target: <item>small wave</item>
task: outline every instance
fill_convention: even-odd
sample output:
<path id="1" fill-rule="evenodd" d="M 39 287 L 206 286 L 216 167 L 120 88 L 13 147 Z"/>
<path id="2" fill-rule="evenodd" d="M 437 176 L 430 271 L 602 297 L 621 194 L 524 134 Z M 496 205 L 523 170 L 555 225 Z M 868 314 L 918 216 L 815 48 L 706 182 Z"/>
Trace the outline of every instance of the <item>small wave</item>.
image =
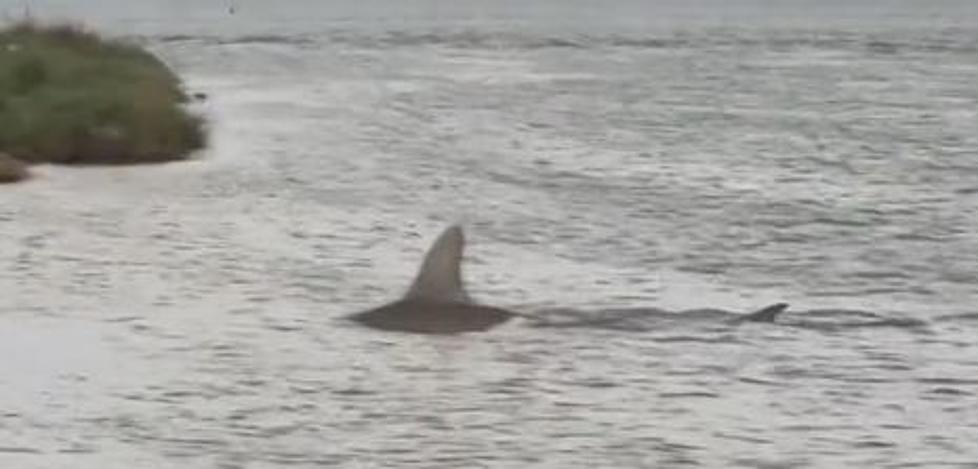
<path id="1" fill-rule="evenodd" d="M 861 323 L 855 323 L 843 324 L 843 326 L 853 328 L 897 328 L 916 329 L 926 327 L 928 323 L 925 321 L 907 318 L 892 318 L 873 321 L 869 321 Z"/>
<path id="2" fill-rule="evenodd" d="M 895 55 L 900 53 L 903 45 L 898 43 L 888 41 L 876 40 L 871 40 L 866 43 L 865 46 L 868 51 L 872 53 L 884 55 Z"/>
<path id="3" fill-rule="evenodd" d="M 975 312 L 959 313 L 954 314 L 942 315 L 935 318 L 935 322 L 949 322 L 953 323 L 962 322 L 974 322 L 978 321 L 978 311 Z"/>
<path id="4" fill-rule="evenodd" d="M 887 441 L 873 440 L 863 440 L 859 441 L 854 441 L 851 445 L 852 447 L 860 449 L 871 449 L 890 448 L 897 447 L 896 443 L 891 442 Z"/>
<path id="5" fill-rule="evenodd" d="M 587 34 L 548 36 L 510 32 L 480 32 L 468 31 L 419 33 L 403 31 L 396 31 L 378 35 L 357 35 L 347 34 L 330 37 L 333 42 L 354 42 L 364 45 L 390 46 L 441 45 L 462 48 L 561 49 L 621 48 L 647 50 L 753 48 L 782 51 L 796 49 L 838 50 L 877 55 L 896 55 L 908 52 L 931 52 L 967 53 L 978 51 L 978 43 L 935 39 L 930 41 L 901 41 L 842 36 L 812 37 L 801 34 L 784 36 L 765 36 L 742 32 L 707 31 L 700 34 L 667 34 L 652 36 L 601 35 Z"/>
<path id="6" fill-rule="evenodd" d="M 738 342 L 736 335 L 727 334 L 714 336 L 683 335 L 685 336 L 671 336 L 657 337 L 655 340 L 662 343 L 696 343 L 717 344 L 722 343 L 729 344 Z"/>
<path id="7" fill-rule="evenodd" d="M 232 37 L 225 37 L 213 35 L 199 35 L 175 34 L 173 35 L 165 35 L 148 38 L 149 40 L 164 43 L 177 43 L 190 42 L 208 45 L 264 44 L 301 45 L 308 45 L 316 42 L 314 38 L 303 35 L 247 35 Z"/>
<path id="8" fill-rule="evenodd" d="M 263 44 L 277 44 L 300 45 L 310 44 L 316 42 L 311 38 L 300 36 L 259 35 L 254 35 L 250 36 L 245 36 L 223 40 L 222 44 L 250 44 L 254 43 Z"/>
<path id="9" fill-rule="evenodd" d="M 0 454 L 6 453 L 29 454 L 39 454 L 42 452 L 39 450 L 34 448 L 24 447 L 0 447 Z"/>
<path id="10" fill-rule="evenodd" d="M 704 391 L 691 391 L 689 392 L 667 392 L 659 393 L 658 397 L 666 399 L 675 399 L 698 398 L 718 398 L 721 396 L 716 393 Z"/>
<path id="11" fill-rule="evenodd" d="M 625 48 L 646 49 L 676 49 L 691 46 L 691 41 L 679 38 L 640 38 L 612 37 L 607 40 L 608 45 Z"/>
<path id="12" fill-rule="evenodd" d="M 978 379 L 962 378 L 934 377 L 929 378 L 919 378 L 914 381 L 923 384 L 927 384 L 945 386 L 978 386 Z"/>
<path id="13" fill-rule="evenodd" d="M 943 387 L 937 387 L 929 390 L 928 393 L 933 394 L 951 396 L 973 396 L 975 393 L 952 387 Z"/>
<path id="14" fill-rule="evenodd" d="M 785 383 L 774 380 L 767 379 L 755 377 L 743 376 L 738 378 L 738 382 L 739 381 L 743 383 L 759 385 L 777 387 L 781 387 L 785 386 Z"/>
<path id="15" fill-rule="evenodd" d="M 305 45 L 313 43 L 350 45 L 366 48 L 382 48 L 424 46 L 442 46 L 463 49 L 513 49 L 518 50 L 620 48 L 645 50 L 756 48 L 778 51 L 798 49 L 838 50 L 875 55 L 898 55 L 908 52 L 978 53 L 978 38 L 958 37 L 954 39 L 940 37 L 909 40 L 867 38 L 839 33 L 814 37 L 801 32 L 772 35 L 763 35 L 742 31 L 704 31 L 698 34 L 680 33 L 665 33 L 653 36 L 613 34 L 572 34 L 550 35 L 529 32 L 460 30 L 454 31 L 409 30 L 365 31 L 333 30 L 321 33 L 273 34 L 257 34 L 237 36 L 223 36 L 203 34 L 172 34 L 138 38 L 165 43 L 182 42 L 195 42 L 218 45 L 239 44 L 272 44 Z"/>
<path id="16" fill-rule="evenodd" d="M 913 278 L 905 272 L 896 270 L 884 271 L 871 271 L 867 270 L 865 271 L 859 271 L 851 273 L 854 277 L 877 280 L 895 279 L 904 280 Z"/>
<path id="17" fill-rule="evenodd" d="M 814 219 L 811 223 L 818 225 L 825 225 L 847 227 L 874 227 L 885 221 L 880 218 L 869 217 L 861 218 L 854 216 L 846 218 L 840 217 L 834 217 L 822 216 Z"/>
<path id="18" fill-rule="evenodd" d="M 167 35 L 145 38 L 143 39 L 152 39 L 156 41 L 165 43 L 174 42 L 178 42 L 191 41 L 198 40 L 203 38 L 202 36 L 198 36 L 185 34 L 171 34 Z"/>
<path id="19" fill-rule="evenodd" d="M 463 31 L 456 32 L 420 33 L 401 31 L 394 31 L 374 36 L 339 35 L 330 37 L 331 42 L 348 42 L 363 46 L 399 47 L 410 46 L 444 46 L 465 49 L 581 49 L 594 47 L 600 44 L 585 36 L 541 36 L 506 33 Z"/>

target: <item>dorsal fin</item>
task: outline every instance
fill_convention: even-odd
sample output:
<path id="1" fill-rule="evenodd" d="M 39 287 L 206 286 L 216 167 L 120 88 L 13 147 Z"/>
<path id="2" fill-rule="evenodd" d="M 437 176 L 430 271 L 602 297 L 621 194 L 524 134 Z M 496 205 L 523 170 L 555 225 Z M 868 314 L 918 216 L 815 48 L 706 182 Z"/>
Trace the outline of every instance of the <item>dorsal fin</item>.
<path id="1" fill-rule="evenodd" d="M 461 227 L 454 225 L 447 228 L 434 242 L 427 253 L 413 283 L 404 298 L 444 302 L 471 302 L 464 288 L 461 275 L 461 264 L 464 248 L 464 236 Z"/>

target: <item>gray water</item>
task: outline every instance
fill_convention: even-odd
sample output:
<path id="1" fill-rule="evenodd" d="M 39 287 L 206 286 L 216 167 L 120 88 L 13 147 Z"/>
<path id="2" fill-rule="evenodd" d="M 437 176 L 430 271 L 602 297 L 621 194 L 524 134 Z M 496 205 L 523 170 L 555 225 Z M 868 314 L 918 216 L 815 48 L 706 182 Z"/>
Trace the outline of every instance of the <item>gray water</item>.
<path id="1" fill-rule="evenodd" d="M 198 107 L 210 122 L 212 145 L 192 161 L 159 166 L 95 168 L 36 167 L 32 182 L 0 188 L 0 468 L 586 467 L 978 467 L 978 6 L 971 1 L 724 1 L 667 2 L 501 1 L 234 1 L 234 16 L 223 1 L 49 2 L 31 2 L 31 16 L 75 20 L 147 45 L 179 72 L 190 90 L 209 95 Z M 486 333 L 441 337 L 385 333 L 358 327 L 342 317 L 396 298 L 407 287 L 424 250 L 445 224 L 463 222 L 470 242 L 465 271 L 473 297 L 528 314 L 565 314 L 575 320 L 629 311 L 625 327 L 539 327 L 521 319 Z M 697 315 L 665 314 L 633 308 L 750 310 L 778 300 L 793 304 L 781 323 L 734 326 Z M 1 0 L 0 15 L 21 16 L 24 2 Z"/>

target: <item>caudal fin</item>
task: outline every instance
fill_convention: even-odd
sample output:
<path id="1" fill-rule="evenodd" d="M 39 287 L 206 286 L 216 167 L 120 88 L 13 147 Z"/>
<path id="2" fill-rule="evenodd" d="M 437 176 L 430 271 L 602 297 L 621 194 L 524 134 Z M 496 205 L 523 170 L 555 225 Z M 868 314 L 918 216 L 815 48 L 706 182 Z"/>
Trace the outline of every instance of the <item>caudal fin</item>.
<path id="1" fill-rule="evenodd" d="M 773 323 L 776 319 L 778 315 L 787 309 L 789 305 L 786 303 L 776 303 L 749 314 L 739 317 L 737 322 L 762 322 Z"/>
<path id="2" fill-rule="evenodd" d="M 461 273 L 461 264 L 464 248 L 464 236 L 461 227 L 454 225 L 449 227 L 437 238 L 429 249 L 417 274 L 414 281 L 406 294 L 404 298 L 444 302 L 470 302 L 469 297 L 464 288 Z"/>

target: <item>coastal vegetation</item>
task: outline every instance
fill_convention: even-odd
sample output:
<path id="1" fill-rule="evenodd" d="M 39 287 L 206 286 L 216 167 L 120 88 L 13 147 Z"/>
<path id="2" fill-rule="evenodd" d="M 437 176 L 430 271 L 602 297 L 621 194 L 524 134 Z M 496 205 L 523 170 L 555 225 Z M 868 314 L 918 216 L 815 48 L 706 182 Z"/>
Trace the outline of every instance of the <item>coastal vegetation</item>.
<path id="1" fill-rule="evenodd" d="M 0 183 L 6 183 L 17 182 L 27 178 L 29 175 L 26 164 L 4 153 L 0 153 Z"/>
<path id="2" fill-rule="evenodd" d="M 0 152 L 9 155 L 0 160 L 0 172 L 14 174 L 14 160 L 29 163 L 87 164 L 127 164 L 160 162 L 186 158 L 189 153 L 205 145 L 203 121 L 185 108 L 187 97 L 177 76 L 157 57 L 137 46 L 119 40 L 103 39 L 94 33 L 73 25 L 39 25 L 29 21 L 0 29 Z"/>

